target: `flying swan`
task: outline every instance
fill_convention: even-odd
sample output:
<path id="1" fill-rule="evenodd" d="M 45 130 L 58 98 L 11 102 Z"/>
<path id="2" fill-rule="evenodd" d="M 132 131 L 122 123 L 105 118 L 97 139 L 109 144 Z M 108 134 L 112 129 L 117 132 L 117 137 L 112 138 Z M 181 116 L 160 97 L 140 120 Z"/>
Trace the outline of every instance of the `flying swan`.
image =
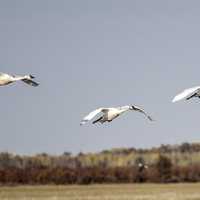
<path id="1" fill-rule="evenodd" d="M 110 122 L 114 119 L 121 115 L 123 113 L 129 110 L 137 111 L 143 113 L 150 121 L 154 121 L 153 120 L 150 116 L 146 114 L 144 110 L 136 106 L 128 106 L 129 105 L 120 107 L 112 108 L 99 108 L 93 111 L 83 118 L 80 124 L 81 125 L 85 124 L 87 122 L 96 116 L 97 114 L 102 113 L 104 114 L 99 118 L 97 120 L 93 121 L 93 124 L 100 122 L 102 124 L 106 122 Z"/>
<path id="2" fill-rule="evenodd" d="M 176 102 L 181 100 L 183 99 L 188 100 L 194 97 L 196 97 L 200 98 L 200 86 L 195 86 L 197 87 L 191 87 L 193 88 L 186 89 L 182 92 L 177 95 L 176 95 L 172 101 L 172 102 Z"/>
<path id="3" fill-rule="evenodd" d="M 1 73 L 0 71 L 0 86 L 2 86 L 10 84 L 20 80 L 26 83 L 27 84 L 35 87 L 39 85 L 39 84 L 32 80 L 32 79 L 36 78 L 34 76 L 30 75 L 21 76 L 11 75 L 5 73 Z"/>

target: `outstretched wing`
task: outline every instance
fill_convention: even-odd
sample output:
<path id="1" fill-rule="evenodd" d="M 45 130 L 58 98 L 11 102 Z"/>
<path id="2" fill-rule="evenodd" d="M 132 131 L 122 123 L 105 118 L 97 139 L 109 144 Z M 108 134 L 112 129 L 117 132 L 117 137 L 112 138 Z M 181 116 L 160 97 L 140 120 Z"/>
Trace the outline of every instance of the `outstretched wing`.
<path id="1" fill-rule="evenodd" d="M 101 112 L 104 112 L 105 110 L 105 108 L 100 108 L 98 109 L 97 109 L 91 112 L 86 116 L 83 118 L 80 124 L 81 125 L 85 124 L 86 123 L 93 118 L 98 114 Z"/>
<path id="2" fill-rule="evenodd" d="M 188 99 L 193 96 L 196 94 L 194 93 L 197 93 L 200 88 L 200 86 L 198 86 L 196 87 L 190 88 L 185 90 L 177 95 L 176 95 L 172 101 L 172 102 L 176 102 L 181 100 L 184 99 Z"/>
<path id="3" fill-rule="evenodd" d="M 136 106 L 133 107 L 134 110 L 144 114 L 150 121 L 154 121 L 152 117 L 147 114 L 144 110 Z"/>
<path id="4" fill-rule="evenodd" d="M 35 87 L 39 85 L 40 84 L 30 79 L 24 79 L 21 81 L 25 82 L 25 83 Z"/>

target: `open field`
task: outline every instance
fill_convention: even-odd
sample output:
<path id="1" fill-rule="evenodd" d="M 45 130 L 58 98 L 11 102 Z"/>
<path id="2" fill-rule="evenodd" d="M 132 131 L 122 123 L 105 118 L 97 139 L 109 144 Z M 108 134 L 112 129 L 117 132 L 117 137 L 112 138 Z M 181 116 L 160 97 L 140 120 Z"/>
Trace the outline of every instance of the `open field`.
<path id="1" fill-rule="evenodd" d="M 0 187 L 0 200 L 200 200 L 200 184 L 140 184 L 142 185 L 136 184 L 123 184 L 121 185 L 103 185 L 81 186 L 29 186 L 7 187 Z"/>

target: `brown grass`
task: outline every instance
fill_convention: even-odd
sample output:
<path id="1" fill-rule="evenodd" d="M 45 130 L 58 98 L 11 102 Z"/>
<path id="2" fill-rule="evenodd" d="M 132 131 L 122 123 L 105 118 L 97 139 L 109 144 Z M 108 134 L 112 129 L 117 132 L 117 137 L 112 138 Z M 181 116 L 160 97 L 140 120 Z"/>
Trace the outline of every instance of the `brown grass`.
<path id="1" fill-rule="evenodd" d="M 102 185 L 80 186 L 29 186 L 7 187 L 0 187 L 0 200 L 200 200 L 200 184 L 140 184 L 120 184 L 118 185 Z"/>

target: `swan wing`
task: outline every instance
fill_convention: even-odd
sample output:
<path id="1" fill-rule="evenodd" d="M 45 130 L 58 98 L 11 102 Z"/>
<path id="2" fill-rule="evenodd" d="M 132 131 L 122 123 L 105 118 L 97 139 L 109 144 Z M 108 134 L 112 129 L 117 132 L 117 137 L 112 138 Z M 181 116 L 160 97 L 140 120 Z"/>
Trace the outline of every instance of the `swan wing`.
<path id="1" fill-rule="evenodd" d="M 14 77 L 10 75 L 5 73 L 0 72 L 0 77 L 4 79 L 11 79 L 9 78 Z"/>
<path id="2" fill-rule="evenodd" d="M 198 87 L 194 87 L 187 89 L 186 89 L 182 92 L 177 95 L 173 98 L 172 102 L 176 102 L 182 100 L 182 99 L 186 99 L 192 96 L 197 92 L 198 92 L 198 91 L 200 88 L 200 86 L 196 86 Z"/>
<path id="3" fill-rule="evenodd" d="M 101 112 L 105 113 L 107 109 L 105 108 L 99 108 L 91 112 L 86 116 L 82 119 L 80 125 L 82 125 L 86 123 L 96 116 L 98 114 Z"/>

